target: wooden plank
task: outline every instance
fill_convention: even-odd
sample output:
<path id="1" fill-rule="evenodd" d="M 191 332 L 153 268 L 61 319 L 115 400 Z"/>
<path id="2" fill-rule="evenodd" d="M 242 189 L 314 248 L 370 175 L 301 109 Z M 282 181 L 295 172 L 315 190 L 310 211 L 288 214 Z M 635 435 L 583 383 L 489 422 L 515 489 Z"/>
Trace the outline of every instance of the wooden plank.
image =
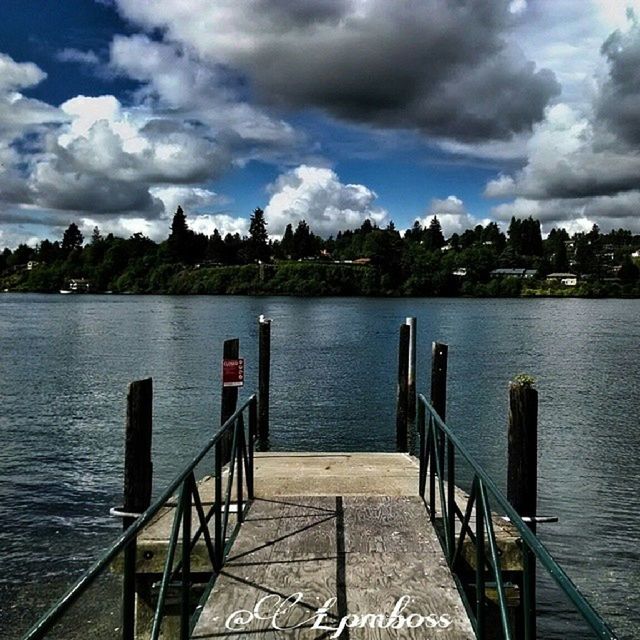
<path id="1" fill-rule="evenodd" d="M 294 504 L 300 503 L 300 496 L 314 496 L 314 500 L 305 500 L 308 516 L 328 508 L 335 512 L 335 507 L 331 502 L 336 495 L 343 495 L 346 501 L 349 497 L 383 496 L 400 498 L 415 495 L 417 490 L 417 461 L 409 455 L 401 453 L 257 453 L 256 458 L 256 493 L 258 498 L 248 515 L 255 522 L 248 531 L 254 531 L 262 539 L 269 534 L 264 521 L 259 532 L 258 518 L 273 518 L 275 522 L 287 517 L 286 513 L 275 515 L 266 500 L 286 499 Z M 175 508 L 174 504 L 163 509 L 141 535 L 138 542 L 137 573 L 159 573 L 162 569 Z M 519 536 L 512 525 L 495 516 L 494 525 L 501 554 L 502 569 L 517 571 L 522 569 L 521 553 L 517 543 Z M 213 503 L 213 478 L 207 476 L 197 483 L 206 513 Z M 204 541 L 199 541 L 195 548 L 193 562 L 198 571 L 209 572 L 210 566 Z M 390 531 L 388 543 L 371 538 L 371 542 L 366 542 L 368 551 L 382 551 L 384 546 L 392 544 L 394 531 Z M 467 537 L 463 551 L 465 558 L 473 568 L 475 564 L 474 546 Z M 457 505 L 464 512 L 468 495 L 457 487 L 455 494 Z M 436 501 L 436 517 L 440 516 L 439 496 Z M 372 519 L 383 517 L 381 513 L 369 514 Z M 475 522 L 475 510 L 470 521 L 473 529 Z M 403 512 L 409 503 L 400 502 Z M 460 531 L 460 523 L 456 518 L 456 529 Z M 263 510 L 270 510 L 268 515 L 263 514 Z M 402 547 L 397 545 L 396 550 L 401 551 Z M 319 499 L 328 495 L 324 502 Z M 194 519 L 192 527 L 198 526 Z M 395 517 L 402 518 L 401 512 Z M 232 513 L 231 522 L 236 518 Z"/>
<path id="2" fill-rule="evenodd" d="M 475 636 L 434 531 L 426 516 L 424 504 L 418 497 L 387 497 L 293 496 L 269 500 L 256 500 L 232 550 L 230 560 L 203 608 L 193 636 L 199 639 L 219 637 L 310 638 L 328 637 L 328 631 L 310 628 L 320 606 L 331 598 L 326 623 L 336 628 L 342 616 L 391 614 L 398 599 L 407 596 L 411 599 L 403 614 L 450 615 L 451 627 L 436 633 L 445 640 L 471 640 Z M 289 630 L 274 629 L 271 619 L 253 619 L 245 625 L 231 630 L 224 626 L 230 615 L 240 609 L 252 611 L 261 598 L 271 595 L 271 605 L 299 592 L 302 596 L 279 623 L 291 625 L 306 624 Z M 341 637 L 364 638 L 428 638 L 429 628 L 419 628 L 383 629 L 368 626 L 352 629 Z M 377 540 L 373 550 L 361 542 L 367 538 Z"/>

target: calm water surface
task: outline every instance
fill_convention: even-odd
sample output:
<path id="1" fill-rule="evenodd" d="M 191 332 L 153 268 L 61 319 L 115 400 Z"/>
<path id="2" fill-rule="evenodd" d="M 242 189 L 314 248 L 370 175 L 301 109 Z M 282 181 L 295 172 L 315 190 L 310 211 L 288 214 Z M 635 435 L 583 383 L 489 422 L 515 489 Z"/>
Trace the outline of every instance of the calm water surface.
<path id="1" fill-rule="evenodd" d="M 407 314 L 418 316 L 419 388 L 426 388 L 431 339 L 450 343 L 449 423 L 504 488 L 508 380 L 523 371 L 536 376 L 540 395 L 540 513 L 560 516 L 560 523 L 541 526 L 542 539 L 594 605 L 625 638 L 640 637 L 640 400 L 637 389 L 640 378 L 640 301 L 610 300 L 309 299 L 208 297 L 52 296 L 0 294 L 0 514 L 0 638 L 16 637 L 34 619 L 33 602 L 42 607 L 59 595 L 117 533 L 119 524 L 108 516 L 109 507 L 120 503 L 125 391 L 130 380 L 152 375 L 155 389 L 154 464 L 156 493 L 214 432 L 219 409 L 221 345 L 225 338 L 240 336 L 251 390 L 256 378 L 257 317 L 261 312 L 272 318 L 272 442 L 274 449 L 359 450 L 393 450 L 397 327 Z M 542 588 L 543 637 L 586 638 L 554 590 Z"/>

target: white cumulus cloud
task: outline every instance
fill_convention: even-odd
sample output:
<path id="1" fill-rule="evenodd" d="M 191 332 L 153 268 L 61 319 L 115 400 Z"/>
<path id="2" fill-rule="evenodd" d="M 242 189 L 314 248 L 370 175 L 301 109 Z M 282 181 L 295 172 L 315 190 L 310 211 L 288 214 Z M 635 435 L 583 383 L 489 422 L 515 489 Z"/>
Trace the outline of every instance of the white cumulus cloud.
<path id="1" fill-rule="evenodd" d="M 487 222 L 475 219 L 467 210 L 462 200 L 454 195 L 450 195 L 446 198 L 442 199 L 435 198 L 431 200 L 430 204 L 425 217 L 419 220 L 422 226 L 427 227 L 435 215 L 438 219 L 442 228 L 444 236 L 448 237 L 454 233 L 462 233 L 464 230 L 472 228 L 478 224 Z"/>
<path id="2" fill-rule="evenodd" d="M 312 231 L 323 236 L 335 235 L 339 230 L 350 229 L 360 226 L 365 219 L 369 219 L 378 224 L 386 223 L 388 216 L 386 210 L 376 205 L 377 194 L 366 186 L 359 184 L 343 184 L 333 170 L 327 168 L 301 165 L 278 177 L 270 187 L 271 197 L 264 211 L 270 234 L 278 235 L 282 234 L 287 224 L 291 223 L 294 228 L 300 220 L 306 220 Z"/>

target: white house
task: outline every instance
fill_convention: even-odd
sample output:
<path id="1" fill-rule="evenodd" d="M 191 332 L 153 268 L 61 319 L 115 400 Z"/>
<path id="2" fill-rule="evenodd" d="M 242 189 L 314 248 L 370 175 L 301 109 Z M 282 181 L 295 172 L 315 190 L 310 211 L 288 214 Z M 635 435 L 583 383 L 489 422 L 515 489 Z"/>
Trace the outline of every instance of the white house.
<path id="1" fill-rule="evenodd" d="M 548 274 L 546 280 L 551 281 L 559 282 L 565 286 L 576 286 L 578 282 L 578 275 L 570 273 L 564 273 L 558 272 Z"/>

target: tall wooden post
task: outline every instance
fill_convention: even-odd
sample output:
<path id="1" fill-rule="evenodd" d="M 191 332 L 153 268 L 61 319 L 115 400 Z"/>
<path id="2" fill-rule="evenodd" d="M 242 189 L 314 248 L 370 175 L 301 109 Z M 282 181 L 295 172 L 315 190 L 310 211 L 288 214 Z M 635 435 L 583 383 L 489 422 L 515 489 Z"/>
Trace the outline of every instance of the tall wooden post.
<path id="1" fill-rule="evenodd" d="M 399 340 L 398 363 L 397 399 L 396 408 L 396 442 L 397 450 L 403 452 L 408 450 L 408 375 L 409 361 L 410 327 L 406 323 L 400 326 Z"/>
<path id="2" fill-rule="evenodd" d="M 432 346 L 431 396 L 431 403 L 434 408 L 442 420 L 446 421 L 447 382 L 448 350 L 448 345 L 433 341 Z"/>
<path id="3" fill-rule="evenodd" d="M 123 512 L 137 514 L 144 512 L 150 504 L 152 489 L 152 463 L 151 456 L 153 388 L 152 378 L 131 382 L 128 389 L 125 436 L 124 491 Z M 136 562 L 136 544 L 135 540 L 124 549 L 123 595 L 122 604 L 122 627 L 124 640 L 133 640 L 135 633 Z M 132 516 L 125 516 L 123 520 L 123 529 L 127 529 L 136 519 Z"/>
<path id="4" fill-rule="evenodd" d="M 223 386 L 221 397 L 221 425 L 225 423 L 236 411 L 239 392 L 238 387 L 227 387 Z M 235 338 L 233 339 L 225 340 L 223 346 L 223 360 L 234 359 L 239 359 L 239 339 Z M 222 454 L 222 465 L 227 464 L 230 460 L 233 436 L 233 431 L 228 431 L 226 436 L 222 438 L 222 444 L 220 450 Z"/>
<path id="5" fill-rule="evenodd" d="M 530 529 L 535 533 L 536 529 L 535 519 L 537 514 L 537 438 L 538 392 L 534 387 L 532 378 L 522 375 L 510 384 L 509 393 L 508 459 L 507 480 L 507 498 L 520 516 L 530 519 L 527 523 Z M 524 562 L 528 569 L 523 577 L 522 593 L 528 593 L 528 603 L 523 597 L 516 618 L 516 629 L 517 637 L 524 637 L 526 624 L 528 627 L 529 637 L 535 637 L 536 623 L 536 581 L 535 558 L 525 547 L 522 552 L 528 555 Z"/>
<path id="6" fill-rule="evenodd" d="M 416 416 L 416 362 L 417 358 L 416 351 L 417 329 L 417 321 L 415 317 L 407 317 L 406 323 L 410 328 L 409 350 L 408 361 L 408 421 L 410 425 L 414 425 Z"/>
<path id="7" fill-rule="evenodd" d="M 259 369 L 258 392 L 258 429 L 259 445 L 261 450 L 268 449 L 269 429 L 270 378 L 270 359 L 271 337 L 271 320 L 260 316 L 259 325 Z"/>
<path id="8" fill-rule="evenodd" d="M 437 342 L 432 342 L 432 349 L 431 391 L 430 396 L 431 404 L 443 421 L 446 421 L 447 381 L 448 351 L 448 345 Z M 444 470 L 444 438 L 438 437 L 436 445 L 440 463 L 440 468 Z"/>

